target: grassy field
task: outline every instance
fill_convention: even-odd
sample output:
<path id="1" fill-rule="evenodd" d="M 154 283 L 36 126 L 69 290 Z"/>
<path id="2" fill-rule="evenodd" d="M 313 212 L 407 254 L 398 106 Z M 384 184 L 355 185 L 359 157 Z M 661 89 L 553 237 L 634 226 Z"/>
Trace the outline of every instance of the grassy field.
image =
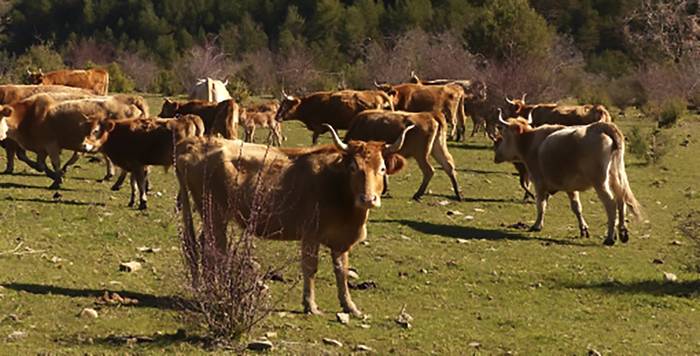
<path id="1" fill-rule="evenodd" d="M 431 192 L 420 204 L 409 200 L 422 178 L 414 162 L 391 180 L 391 197 L 370 214 L 368 243 L 355 247 L 349 261 L 359 272 L 359 281 L 374 281 L 377 288 L 353 291 L 354 302 L 370 317 L 343 325 L 334 320 L 339 309 L 328 251 L 322 254 L 317 285 L 317 299 L 324 316 L 301 315 L 300 269 L 294 263 L 284 273 L 289 282 L 271 284 L 278 308 L 250 338 L 274 331 L 274 353 L 289 354 L 351 353 L 357 344 L 365 344 L 381 354 L 585 354 L 593 348 L 603 354 L 662 355 L 700 354 L 700 251 L 697 242 L 677 228 L 693 210 L 700 210 L 698 179 L 700 175 L 700 121 L 697 117 L 668 132 L 680 140 L 687 137 L 691 142 L 684 146 L 676 144 L 660 163 L 649 167 L 628 153 L 627 164 L 631 185 L 644 208 L 646 221 L 631 224 L 630 243 L 603 247 L 605 215 L 593 192 L 583 193 L 582 200 L 593 238 L 577 238 L 578 230 L 564 193 L 551 198 L 544 231 L 535 234 L 511 226 L 521 222 L 530 225 L 535 218 L 534 203 L 524 203 L 511 164 L 495 165 L 489 141 L 482 136 L 449 146 L 456 160 L 465 201 L 454 202 L 447 176 L 438 170 L 430 186 Z M 143 212 L 127 208 L 128 189 L 112 193 L 109 183 L 96 182 L 103 174 L 103 166 L 83 158 L 69 173 L 59 199 L 48 189 L 50 180 L 19 163 L 17 174 L 0 178 L 0 354 L 58 353 L 62 354 L 109 353 L 159 354 L 163 352 L 193 354 L 209 352 L 193 339 L 176 332 L 184 327 L 172 299 L 182 296 L 182 269 L 175 204 L 176 185 L 172 170 L 153 169 L 149 211 Z M 258 249 L 277 260 L 297 261 L 298 243 L 258 242 Z M 309 145 L 311 134 L 296 122 L 285 125 L 286 145 Z M 136 306 L 103 306 L 95 303 L 107 290 L 140 300 Z M 132 273 L 119 272 L 120 261 L 141 260 L 145 269 Z M 395 320 L 403 306 L 414 319 L 412 329 L 403 329 Z M 77 316 L 84 307 L 98 308 L 99 319 L 88 319 Z M 634 124 L 650 129 L 652 124 L 630 120 L 619 123 L 627 133 Z M 338 339 L 344 347 L 324 345 L 322 338 Z M 677 282 L 664 282 L 663 271 L 677 274 Z M 157 253 L 139 252 L 142 246 L 160 248 Z M 152 98 L 152 111 L 158 113 L 159 102 Z"/>

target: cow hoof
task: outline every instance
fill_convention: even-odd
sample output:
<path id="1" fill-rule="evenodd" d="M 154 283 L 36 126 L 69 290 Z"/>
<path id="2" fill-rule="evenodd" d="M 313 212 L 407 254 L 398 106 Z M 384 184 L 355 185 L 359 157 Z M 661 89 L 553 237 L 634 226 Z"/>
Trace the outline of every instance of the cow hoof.
<path id="1" fill-rule="evenodd" d="M 100 181 L 108 181 L 112 179 L 113 177 L 113 175 L 112 174 L 108 174 L 104 176 Z"/>
<path id="2" fill-rule="evenodd" d="M 413 200 L 417 202 L 421 202 L 422 195 L 415 194 L 412 198 Z"/>
<path id="3" fill-rule="evenodd" d="M 53 190 L 59 190 L 60 188 L 60 184 L 62 183 L 58 182 L 54 182 L 51 186 L 48 187 L 48 189 Z"/>
<path id="4" fill-rule="evenodd" d="M 114 184 L 110 189 L 113 191 L 119 191 L 121 189 L 121 185 L 118 184 Z"/>
<path id="5" fill-rule="evenodd" d="M 134 201 L 129 201 L 128 205 L 126 205 L 130 208 L 132 208 L 134 205 Z"/>
<path id="6" fill-rule="evenodd" d="M 145 202 L 140 202 L 138 209 L 139 210 L 146 210 L 147 208 L 147 203 Z"/>
<path id="7" fill-rule="evenodd" d="M 540 226 L 534 226 L 534 225 L 527 231 L 532 232 L 538 232 L 542 230 L 542 227 Z"/>
<path id="8" fill-rule="evenodd" d="M 588 228 L 586 227 L 587 228 L 582 228 L 580 232 L 580 237 L 590 238 L 590 236 Z"/>
<path id="9" fill-rule="evenodd" d="M 310 315 L 323 315 L 323 312 L 316 307 L 305 307 L 304 309 L 304 313 Z"/>
<path id="10" fill-rule="evenodd" d="M 619 237 L 621 242 L 623 243 L 627 243 L 629 239 L 628 229 L 621 229 L 619 232 Z"/>
<path id="11" fill-rule="evenodd" d="M 464 197 L 460 194 L 459 193 L 456 197 L 456 201 L 460 202 L 464 201 Z"/>
<path id="12" fill-rule="evenodd" d="M 612 238 L 606 238 L 603 243 L 604 245 L 609 246 L 613 246 L 615 244 L 615 240 Z"/>
<path id="13" fill-rule="evenodd" d="M 360 310 L 355 307 L 351 307 L 353 308 L 343 308 L 343 311 L 350 314 L 355 317 L 359 319 L 363 319 L 364 315 Z"/>

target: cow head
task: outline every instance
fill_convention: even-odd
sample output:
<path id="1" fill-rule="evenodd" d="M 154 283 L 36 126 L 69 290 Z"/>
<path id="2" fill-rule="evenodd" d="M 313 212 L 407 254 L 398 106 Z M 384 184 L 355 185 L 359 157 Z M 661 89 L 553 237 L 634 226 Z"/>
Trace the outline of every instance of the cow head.
<path id="1" fill-rule="evenodd" d="M 282 90 L 282 100 L 277 111 L 275 116 L 275 120 L 279 122 L 291 119 L 296 111 L 298 107 L 301 103 L 301 99 L 287 94 Z"/>
<path id="2" fill-rule="evenodd" d="M 6 117 L 10 117 L 12 115 L 13 111 L 12 107 L 6 106 L 4 106 L 4 107 L 0 105 L 0 141 L 4 140 L 7 136 L 7 131 L 8 133 L 9 129 L 7 122 Z"/>
<path id="3" fill-rule="evenodd" d="M 177 116 L 179 108 L 179 103 L 175 101 L 165 98 L 163 104 L 161 111 L 158 115 L 158 117 L 165 118 L 173 118 Z"/>
<path id="4" fill-rule="evenodd" d="M 392 100 L 395 107 L 398 103 L 398 91 L 391 85 L 386 83 L 380 84 L 375 81 L 374 80 L 374 85 L 377 89 L 382 91 L 386 93 Z"/>
<path id="5" fill-rule="evenodd" d="M 90 118 L 81 113 L 84 120 L 82 123 L 82 128 L 84 131 L 83 141 L 80 149 L 85 152 L 95 152 L 99 150 L 102 145 L 106 142 L 109 134 L 115 127 L 114 121 L 110 120 L 102 120 L 94 118 Z"/>
<path id="6" fill-rule="evenodd" d="M 368 142 L 351 140 L 347 143 L 342 142 L 337 133 L 330 125 L 324 124 L 332 134 L 334 144 L 343 154 L 343 158 L 340 164 L 342 172 L 349 176 L 351 192 L 355 207 L 361 209 L 368 209 L 381 206 L 381 195 L 384 189 L 384 181 L 385 175 L 391 175 L 401 170 L 405 164 L 405 159 L 398 153 L 403 145 L 406 134 L 414 125 L 406 127 L 395 143 L 389 144 L 374 141 Z"/>
<path id="7" fill-rule="evenodd" d="M 500 135 L 495 140 L 494 148 L 495 152 L 494 162 L 496 163 L 521 161 L 521 155 L 519 149 L 519 138 L 524 133 L 532 130 L 531 124 L 532 122 L 532 115 L 531 112 L 527 120 L 520 117 L 519 118 L 504 120 L 502 112 L 499 107 L 499 117 Z"/>
<path id="8" fill-rule="evenodd" d="M 479 80 L 475 80 L 471 85 L 469 89 L 469 93 L 473 96 L 473 100 L 479 102 L 484 102 L 487 98 L 487 87 L 486 85 L 483 81 Z"/>
<path id="9" fill-rule="evenodd" d="M 27 83 L 30 84 L 39 85 L 37 84 L 42 84 L 44 75 L 43 71 L 40 68 L 39 71 L 33 72 L 28 69 L 27 70 Z"/>
<path id="10" fill-rule="evenodd" d="M 520 99 L 509 99 L 506 95 L 505 100 L 508 105 L 506 109 L 506 118 L 512 118 L 520 116 L 523 114 L 523 111 L 527 105 L 525 101 L 526 93 L 524 93 Z"/>

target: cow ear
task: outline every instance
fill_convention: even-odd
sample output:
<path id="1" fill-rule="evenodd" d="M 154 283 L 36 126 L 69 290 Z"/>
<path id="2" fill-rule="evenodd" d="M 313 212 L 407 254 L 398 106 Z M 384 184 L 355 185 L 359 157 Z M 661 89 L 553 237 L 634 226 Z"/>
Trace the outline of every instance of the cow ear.
<path id="1" fill-rule="evenodd" d="M 103 122 L 104 129 L 106 132 L 110 132 L 113 131 L 116 125 L 115 125 L 114 121 L 108 120 L 110 121 L 107 121 Z"/>
<path id="2" fill-rule="evenodd" d="M 12 115 L 13 111 L 12 107 L 6 106 L 5 106 L 0 113 L 2 117 L 8 117 Z"/>
<path id="3" fill-rule="evenodd" d="M 396 173 L 403 169 L 406 163 L 405 158 L 399 154 L 395 153 L 384 156 L 384 160 L 386 168 L 386 174 L 391 175 Z"/>
<path id="4" fill-rule="evenodd" d="M 396 96 L 398 95 L 398 91 L 396 89 L 392 88 L 390 89 L 386 92 L 388 94 L 386 95 L 392 96 Z"/>

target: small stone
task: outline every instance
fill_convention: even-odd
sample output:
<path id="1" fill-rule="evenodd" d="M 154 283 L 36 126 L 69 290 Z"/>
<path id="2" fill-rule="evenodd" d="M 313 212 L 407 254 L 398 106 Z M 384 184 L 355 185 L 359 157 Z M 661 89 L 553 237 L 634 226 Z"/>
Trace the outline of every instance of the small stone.
<path id="1" fill-rule="evenodd" d="M 134 261 L 129 262 L 121 263 L 119 267 L 120 271 L 127 272 L 134 272 L 139 270 L 143 268 L 142 267 L 141 263 Z"/>
<path id="2" fill-rule="evenodd" d="M 474 208 L 474 211 L 477 212 L 485 212 L 485 209 L 479 208 Z"/>
<path id="3" fill-rule="evenodd" d="M 677 246 L 682 245 L 681 241 L 677 240 L 672 240 L 670 244 L 672 245 L 676 245 Z"/>
<path id="4" fill-rule="evenodd" d="M 96 310 L 91 308 L 84 308 L 79 314 L 80 317 L 83 318 L 89 318 L 93 319 L 98 318 L 98 314 Z"/>
<path id="5" fill-rule="evenodd" d="M 456 238 L 457 243 L 462 244 L 472 243 L 471 242 L 471 241 L 466 239 L 462 239 L 458 238 L 457 240 Z"/>
<path id="6" fill-rule="evenodd" d="M 476 348 L 478 348 L 482 345 L 478 342 L 474 341 L 468 344 L 468 346 Z"/>
<path id="7" fill-rule="evenodd" d="M 359 345 L 356 345 L 354 350 L 358 352 L 372 352 L 375 350 L 370 347 L 362 344 L 357 344 Z"/>
<path id="8" fill-rule="evenodd" d="M 336 315 L 337 321 L 341 323 L 342 324 L 348 324 L 350 320 L 350 315 L 347 313 L 337 313 Z"/>
<path id="9" fill-rule="evenodd" d="M 413 328 L 410 322 L 413 321 L 413 317 L 405 311 L 406 307 L 404 305 L 401 310 L 399 314 L 399 315 L 395 321 L 404 328 L 407 329 Z"/>
<path id="10" fill-rule="evenodd" d="M 50 262 L 54 263 L 55 264 L 60 262 L 64 260 L 63 259 L 57 256 L 53 256 L 50 260 Z"/>
<path id="11" fill-rule="evenodd" d="M 267 340 L 257 340 L 251 342 L 247 345 L 247 349 L 255 351 L 266 351 L 272 349 L 273 345 L 271 341 Z"/>
<path id="12" fill-rule="evenodd" d="M 652 263 L 655 264 L 664 264 L 664 261 L 662 259 L 656 258 L 654 259 L 653 259 Z"/>
<path id="13" fill-rule="evenodd" d="M 136 248 L 139 252 L 150 253 L 156 253 L 161 251 L 161 248 L 156 248 L 144 246 Z"/>
<path id="14" fill-rule="evenodd" d="M 420 269 L 419 272 L 423 274 L 427 274 L 428 272 L 428 270 L 423 268 L 424 269 Z"/>
<path id="15" fill-rule="evenodd" d="M 594 349 L 590 349 L 589 348 L 587 356 L 602 356 L 602 354 L 598 351 Z"/>
<path id="16" fill-rule="evenodd" d="M 27 335 L 27 333 L 23 331 L 15 331 L 11 333 L 10 333 L 7 338 L 12 341 L 21 339 L 26 337 Z"/>
<path id="17" fill-rule="evenodd" d="M 672 273 L 667 272 L 663 272 L 664 280 L 667 282 L 676 282 L 678 279 L 676 275 Z"/>
<path id="18" fill-rule="evenodd" d="M 353 283 L 349 283 L 349 288 L 351 289 L 364 290 L 377 288 L 377 286 L 376 282 L 372 280 L 368 280 L 357 284 Z"/>
<path id="19" fill-rule="evenodd" d="M 334 339 L 328 338 L 323 338 L 322 340 L 324 344 L 325 344 L 338 347 L 342 347 L 344 345 L 339 341 Z"/>
<path id="20" fill-rule="evenodd" d="M 449 216 L 456 216 L 463 215 L 463 213 L 457 210 L 448 210 L 446 214 Z"/>
<path id="21" fill-rule="evenodd" d="M 364 329 L 370 329 L 371 327 L 371 325 L 367 324 L 361 324 L 360 327 Z"/>
<path id="22" fill-rule="evenodd" d="M 348 271 L 348 277 L 351 279 L 359 279 L 359 275 L 356 270 L 357 269 L 351 268 L 349 268 Z"/>
<path id="23" fill-rule="evenodd" d="M 277 332 L 266 332 L 264 335 L 266 338 L 271 339 L 277 338 L 278 334 Z"/>
<path id="24" fill-rule="evenodd" d="M 466 220 L 474 220 L 474 216 L 470 215 L 465 215 L 464 218 Z"/>
<path id="25" fill-rule="evenodd" d="M 402 234 L 401 233 L 400 237 L 402 240 L 409 241 L 411 240 L 411 238 Z"/>
<path id="26" fill-rule="evenodd" d="M 441 206 L 445 206 L 450 204 L 451 203 L 447 200 L 442 200 L 438 202 L 437 201 L 437 205 Z"/>

